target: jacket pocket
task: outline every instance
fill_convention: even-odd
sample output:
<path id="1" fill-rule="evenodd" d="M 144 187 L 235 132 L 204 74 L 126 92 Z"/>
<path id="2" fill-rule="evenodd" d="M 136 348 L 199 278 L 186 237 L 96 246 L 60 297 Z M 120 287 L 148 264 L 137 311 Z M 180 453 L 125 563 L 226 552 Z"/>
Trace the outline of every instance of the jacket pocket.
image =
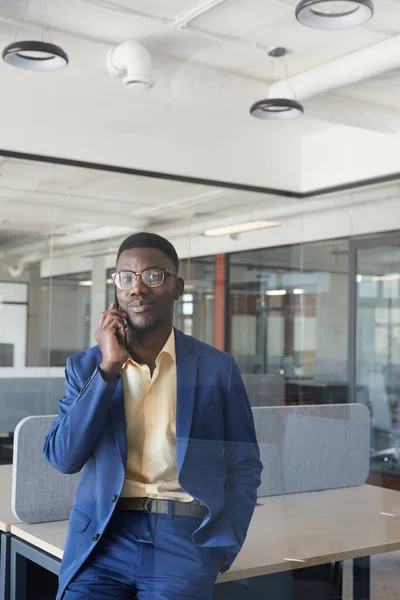
<path id="1" fill-rule="evenodd" d="M 87 528 L 91 522 L 91 518 L 87 515 L 75 507 L 73 507 L 71 513 L 69 521 L 69 525 L 79 532 L 84 532 Z"/>

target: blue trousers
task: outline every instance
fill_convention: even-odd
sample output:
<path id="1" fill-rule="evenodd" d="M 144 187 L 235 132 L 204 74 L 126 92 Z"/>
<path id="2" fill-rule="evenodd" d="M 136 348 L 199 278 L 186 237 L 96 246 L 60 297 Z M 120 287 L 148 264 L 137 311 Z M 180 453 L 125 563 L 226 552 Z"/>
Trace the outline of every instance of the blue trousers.
<path id="1" fill-rule="evenodd" d="M 116 510 L 96 547 L 66 589 L 64 600 L 132 600 L 136 597 L 140 600 L 176 600 L 182 598 L 197 600 L 211 600 L 213 587 L 218 574 L 221 562 L 221 551 L 217 548 L 205 548 L 196 546 L 190 537 L 199 524 L 199 519 L 187 516 L 173 516 L 150 514 L 140 511 Z"/>

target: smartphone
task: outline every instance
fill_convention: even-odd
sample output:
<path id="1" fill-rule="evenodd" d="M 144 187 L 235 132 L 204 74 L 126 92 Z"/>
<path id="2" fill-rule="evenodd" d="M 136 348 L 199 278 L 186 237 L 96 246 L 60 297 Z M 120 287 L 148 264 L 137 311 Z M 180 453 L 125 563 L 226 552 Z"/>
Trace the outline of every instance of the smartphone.
<path id="1" fill-rule="evenodd" d="M 114 293 L 114 304 L 117 309 L 120 310 L 120 308 L 117 295 L 117 289 L 115 286 Z"/>
<path id="2" fill-rule="evenodd" d="M 126 337 L 124 338 L 123 339 L 121 335 L 118 330 L 116 333 L 117 340 L 118 339 L 119 344 L 126 346 Z M 116 309 L 120 310 L 120 308 L 117 296 L 117 291 L 115 287 L 114 298 L 114 304 Z M 125 318 L 124 321 L 125 331 L 127 328 L 127 322 Z"/>

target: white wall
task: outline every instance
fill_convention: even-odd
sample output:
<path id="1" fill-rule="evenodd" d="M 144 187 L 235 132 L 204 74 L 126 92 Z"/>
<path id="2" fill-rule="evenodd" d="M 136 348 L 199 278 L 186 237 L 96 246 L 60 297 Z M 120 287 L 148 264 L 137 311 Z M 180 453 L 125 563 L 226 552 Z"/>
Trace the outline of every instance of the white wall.
<path id="1" fill-rule="evenodd" d="M 347 362 L 348 342 L 348 281 L 347 274 L 339 274 L 331 273 L 330 278 L 330 286 L 326 293 L 317 293 L 316 314 L 316 349 L 317 363 L 314 367 L 319 378 L 341 378 L 346 381 L 347 375 L 346 366 Z"/>
<path id="2" fill-rule="evenodd" d="M 385 134 L 344 126 L 336 126 L 327 131 L 312 133 L 302 139 L 302 171 L 301 192 L 307 192 L 385 175 L 400 172 L 400 135 Z"/>
<path id="3" fill-rule="evenodd" d="M 12 282 L 25 282 L 29 284 L 29 299 L 28 308 L 26 311 L 26 317 L 16 323 L 14 318 L 5 323 L 8 332 L 4 335 L 12 343 L 18 345 L 16 350 L 18 357 L 16 362 L 20 365 L 36 366 L 41 364 L 40 346 L 41 334 L 41 296 L 40 289 L 41 285 L 40 272 L 40 264 L 36 263 L 28 266 L 19 277 L 15 278 L 10 275 L 6 267 L 0 265 L 0 281 Z M 11 312 L 6 310 L 1 321 L 11 318 Z M 23 348 L 23 344 L 27 342 L 27 348 Z M 20 309 L 19 314 L 21 319 L 22 313 Z M 29 323 L 23 322 L 25 318 Z M 9 316 L 5 318 L 6 313 Z"/>
<path id="4" fill-rule="evenodd" d="M 55 350 L 75 350 L 84 349 L 85 345 L 85 332 L 83 322 L 83 315 L 84 295 L 90 293 L 89 289 L 71 283 L 71 285 L 57 285 L 53 285 L 51 300 L 51 311 L 49 314 L 47 309 L 49 296 L 47 287 L 42 292 L 42 332 L 41 347 L 46 352 L 50 344 L 50 348 Z"/>
<path id="5" fill-rule="evenodd" d="M 256 315 L 247 314 L 233 314 L 231 324 L 231 338 L 232 348 L 234 348 L 235 354 L 244 355 L 252 355 L 256 354 L 256 339 L 257 319 Z"/>
<path id="6" fill-rule="evenodd" d="M 13 346 L 13 363 L 15 367 L 22 367 L 26 366 L 28 310 L 28 300 L 29 286 L 23 283 L 11 282 L 0 282 L 0 342 L 1 343 Z"/>
<path id="7" fill-rule="evenodd" d="M 26 353 L 28 310 L 26 305 L 14 305 L 0 304 L 0 343 L 9 344 L 13 345 L 13 363 L 15 367 L 24 367 L 26 364 Z"/>

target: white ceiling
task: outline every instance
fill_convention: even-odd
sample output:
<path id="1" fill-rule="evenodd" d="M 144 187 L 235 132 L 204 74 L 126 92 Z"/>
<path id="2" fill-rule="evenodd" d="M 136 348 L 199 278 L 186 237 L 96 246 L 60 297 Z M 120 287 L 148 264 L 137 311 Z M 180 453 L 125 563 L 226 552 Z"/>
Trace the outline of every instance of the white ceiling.
<path id="1" fill-rule="evenodd" d="M 294 16 L 295 0 L 36 0 L 1 0 L 0 5 L 0 48 L 17 39 L 44 39 L 62 45 L 71 59 L 68 67 L 56 73 L 32 73 L 11 68 L 1 60 L 0 147 L 4 149 L 273 188 L 302 192 L 400 170 L 400 0 L 377 0 L 374 18 L 362 28 L 339 32 L 313 31 L 298 24 Z M 149 228 L 175 235 L 204 228 L 206 224 L 269 216 L 279 218 L 299 210 L 299 202 L 272 195 L 260 195 L 205 186 L 5 159 L 0 161 L 0 256 L 11 257 L 41 256 L 48 251 L 49 237 L 53 233 L 55 251 L 93 242 L 100 253 L 107 250 L 102 240 L 114 240 L 136 229 Z M 111 47 L 128 39 L 137 40 L 148 48 L 153 59 L 155 88 L 138 98 L 106 72 L 106 58 Z M 286 93 L 299 93 L 307 111 L 300 120 L 285 122 L 261 122 L 248 116 L 251 103 L 267 95 L 270 85 Z M 287 84 L 285 63 L 267 56 L 270 49 L 278 45 L 289 48 L 286 65 L 291 80 Z"/>
<path id="2" fill-rule="evenodd" d="M 400 2 L 396 0 L 378 0 L 373 20 L 364 26 L 343 32 L 315 31 L 300 25 L 294 17 L 295 0 L 71 0 L 3 0 L 0 4 L 0 44 L 4 46 L 16 39 L 46 39 L 62 45 L 71 59 L 68 68 L 56 73 L 29 73 L 13 69 L 1 62 L 2 108 L 0 116 L 1 146 L 7 149 L 264 186 L 301 191 L 315 188 L 308 165 L 313 164 L 320 138 L 329 141 L 332 128 L 341 132 L 333 154 L 340 161 L 342 146 L 360 143 L 364 131 L 372 135 L 371 154 L 378 173 L 396 170 L 397 163 L 385 160 L 400 143 L 400 77 L 395 67 L 400 67 L 400 51 L 387 52 L 387 62 L 382 44 L 400 42 Z M 266 53 L 278 44 L 289 49 L 286 63 L 295 94 L 302 95 L 301 77 L 317 80 L 326 92 L 304 100 L 306 110 L 304 118 L 286 123 L 259 122 L 248 115 L 251 104 L 268 94 L 268 84 L 285 80 L 286 69 L 282 60 L 271 59 Z M 105 66 L 109 48 L 127 39 L 134 39 L 145 45 L 152 55 L 156 85 L 150 92 L 137 99 L 119 81 L 109 76 Z M 368 48 L 379 61 L 372 78 L 360 82 L 360 69 L 354 69 L 354 59 Z M 346 182 L 350 178 L 334 161 L 329 162 L 328 184 Z M 334 62 L 339 60 L 346 77 L 337 88 L 332 78 Z M 369 176 L 370 168 L 355 152 L 354 167 L 358 174 Z M 385 77 L 385 63 L 390 64 L 388 82 Z M 291 94 L 290 86 L 283 83 L 285 93 Z"/>

